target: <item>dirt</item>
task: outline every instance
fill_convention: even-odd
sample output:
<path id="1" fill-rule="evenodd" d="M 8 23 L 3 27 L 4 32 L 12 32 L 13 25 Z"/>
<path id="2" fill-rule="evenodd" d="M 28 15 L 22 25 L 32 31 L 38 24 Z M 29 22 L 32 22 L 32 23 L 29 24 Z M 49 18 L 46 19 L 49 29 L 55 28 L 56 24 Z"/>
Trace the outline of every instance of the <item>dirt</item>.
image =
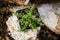
<path id="1" fill-rule="evenodd" d="M 44 27 L 42 27 L 38 35 L 38 38 L 41 40 L 60 40 L 60 35 L 58 35 L 51 31 L 47 28 L 46 27 L 45 25 Z"/>
<path id="2" fill-rule="evenodd" d="M 8 28 L 8 26 L 7 28 L 6 22 L 9 16 L 11 16 L 11 11 L 10 13 L 9 8 L 15 7 L 16 5 L 17 4 L 13 4 L 6 2 L 0 1 L 0 40 L 15 40 L 9 36 L 11 35 L 8 35 L 8 31 L 9 33 Z M 58 35 L 51 31 L 47 28 L 45 27 L 47 26 L 45 26 L 41 28 L 41 30 L 37 36 L 38 39 L 41 40 L 60 40 L 60 35 Z"/>

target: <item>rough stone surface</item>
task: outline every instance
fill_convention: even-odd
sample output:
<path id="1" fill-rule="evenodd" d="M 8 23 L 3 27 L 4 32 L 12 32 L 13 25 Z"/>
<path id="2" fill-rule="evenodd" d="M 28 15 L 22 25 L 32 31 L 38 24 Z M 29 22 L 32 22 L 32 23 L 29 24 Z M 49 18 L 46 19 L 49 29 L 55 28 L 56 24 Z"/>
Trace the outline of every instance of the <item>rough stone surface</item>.
<path id="1" fill-rule="evenodd" d="M 38 32 L 36 31 L 40 30 L 40 26 L 37 30 L 30 30 L 32 29 L 26 30 L 26 33 L 25 31 L 21 32 L 20 29 L 21 31 L 19 24 L 19 23 L 16 16 L 12 16 L 10 17 L 9 17 L 6 23 L 8 27 L 9 32 L 10 30 L 9 36 L 10 34 L 12 38 L 16 40 L 29 40 L 27 39 L 35 40 L 37 36 L 37 34 Z"/>
<path id="2" fill-rule="evenodd" d="M 57 34 L 60 34 L 60 5 L 59 7 L 60 3 L 59 3 L 54 5 L 52 4 L 44 4 L 39 7 L 38 8 L 38 9 L 41 19 L 48 28 Z"/>

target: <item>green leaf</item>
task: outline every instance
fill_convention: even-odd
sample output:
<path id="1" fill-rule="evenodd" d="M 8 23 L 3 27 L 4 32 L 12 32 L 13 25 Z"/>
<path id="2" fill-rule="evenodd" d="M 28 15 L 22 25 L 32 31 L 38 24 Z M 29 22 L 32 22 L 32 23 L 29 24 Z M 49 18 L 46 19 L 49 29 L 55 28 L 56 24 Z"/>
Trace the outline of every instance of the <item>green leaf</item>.
<path id="1" fill-rule="evenodd" d="M 36 14 L 38 13 L 35 11 L 35 5 L 32 5 L 32 7 L 25 10 L 26 14 L 24 13 L 17 13 L 15 14 L 17 17 L 19 21 L 20 25 L 22 25 L 22 27 L 21 31 L 24 31 L 28 29 L 34 30 L 37 29 L 38 26 L 42 26 L 40 27 L 44 26 L 43 22 L 42 22 L 39 17 L 38 19 Z"/>

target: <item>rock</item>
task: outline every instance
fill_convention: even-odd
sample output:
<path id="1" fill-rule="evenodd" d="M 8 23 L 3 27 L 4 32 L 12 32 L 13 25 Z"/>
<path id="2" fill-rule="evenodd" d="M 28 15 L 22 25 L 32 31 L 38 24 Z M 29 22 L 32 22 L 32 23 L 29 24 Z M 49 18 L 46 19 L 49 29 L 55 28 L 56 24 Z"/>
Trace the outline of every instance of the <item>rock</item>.
<path id="1" fill-rule="evenodd" d="M 43 22 L 49 29 L 57 34 L 60 34 L 60 5 L 59 7 L 60 3 L 56 3 L 58 4 L 44 4 L 38 7 L 38 11 L 40 15 L 40 17 Z"/>
<path id="2" fill-rule="evenodd" d="M 25 6 L 17 6 L 9 9 L 11 12 L 15 12 L 19 10 L 23 10 L 24 9 L 32 7 L 30 6 L 32 5 L 27 5 Z"/>
<path id="3" fill-rule="evenodd" d="M 10 3 L 17 3 L 19 5 L 27 5 L 29 2 L 29 0 L 4 0 L 7 1 Z"/>
<path id="4" fill-rule="evenodd" d="M 11 32 L 15 31 L 13 30 L 18 30 L 19 29 L 20 30 L 19 26 L 20 26 L 16 16 L 13 16 L 9 17 L 8 21 L 6 21 L 7 27 L 8 25 L 8 30 Z"/>
<path id="5" fill-rule="evenodd" d="M 11 32 L 7 34 L 11 35 L 12 38 L 16 40 L 27 40 L 31 38 L 31 40 L 35 40 L 37 36 L 38 32 L 40 29 L 40 27 L 37 28 L 37 30 L 32 30 L 30 29 L 26 31 L 21 32 L 20 29 L 21 31 L 19 23 L 16 16 L 10 16 L 6 22 L 7 26 L 8 26 L 8 30 Z"/>

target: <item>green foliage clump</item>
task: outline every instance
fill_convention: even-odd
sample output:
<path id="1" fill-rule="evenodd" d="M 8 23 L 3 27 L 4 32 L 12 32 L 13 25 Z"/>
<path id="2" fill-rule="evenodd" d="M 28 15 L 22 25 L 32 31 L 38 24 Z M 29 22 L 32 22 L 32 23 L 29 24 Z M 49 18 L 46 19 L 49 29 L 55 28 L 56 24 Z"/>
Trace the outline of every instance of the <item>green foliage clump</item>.
<path id="1" fill-rule="evenodd" d="M 25 10 L 25 14 L 24 12 L 18 13 L 16 13 L 17 16 L 20 24 L 21 26 L 21 30 L 23 31 L 27 29 L 32 29 L 33 30 L 38 28 L 36 27 L 43 26 L 44 25 L 40 19 L 41 18 L 37 17 L 37 14 L 35 10 L 35 6 L 33 5 L 32 7 Z"/>

